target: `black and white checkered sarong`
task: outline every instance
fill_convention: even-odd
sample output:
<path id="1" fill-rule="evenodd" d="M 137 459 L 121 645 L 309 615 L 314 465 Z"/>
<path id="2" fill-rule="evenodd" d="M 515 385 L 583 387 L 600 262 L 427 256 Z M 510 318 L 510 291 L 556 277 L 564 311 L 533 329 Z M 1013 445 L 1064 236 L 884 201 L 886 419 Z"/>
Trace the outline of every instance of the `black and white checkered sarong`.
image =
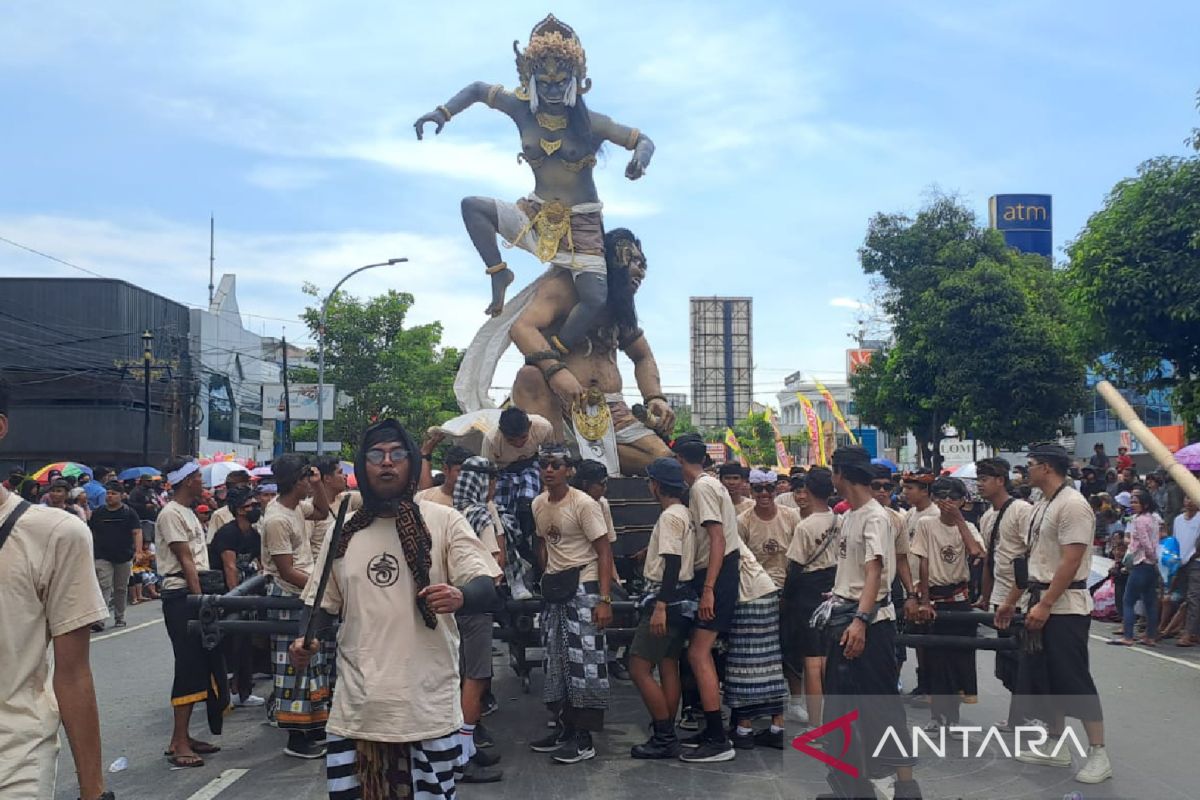
<path id="1" fill-rule="evenodd" d="M 574 599 L 566 603 L 546 603 L 541 621 L 545 654 L 544 662 L 545 680 L 542 699 L 547 703 L 567 701 L 572 708 L 605 709 L 608 704 L 607 648 L 605 633 L 596 627 L 592 618 L 593 610 L 599 602 L 598 588 L 594 582 L 580 583 Z"/>

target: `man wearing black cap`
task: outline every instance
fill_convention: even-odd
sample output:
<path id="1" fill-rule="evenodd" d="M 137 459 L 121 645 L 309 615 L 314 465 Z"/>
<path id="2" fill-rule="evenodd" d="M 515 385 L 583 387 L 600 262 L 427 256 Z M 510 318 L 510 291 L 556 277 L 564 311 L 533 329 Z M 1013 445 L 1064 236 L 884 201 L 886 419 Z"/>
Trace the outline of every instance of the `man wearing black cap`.
<path id="1" fill-rule="evenodd" d="M 487 613 L 496 601 L 493 579 L 500 571 L 465 517 L 452 508 L 413 499 L 421 467 L 417 444 L 395 420 L 387 419 L 367 428 L 354 463 L 361 493 L 361 506 L 346 523 L 335 550 L 330 533 L 314 566 L 319 572 L 328 558 L 335 559 L 325 593 L 315 611 L 316 591 L 310 586 L 304 597 L 308 608 L 300 623 L 303 631 L 309 614 L 316 614 L 316 641 L 294 640 L 289 652 L 298 671 L 322 648 L 319 640 L 333 636 L 333 621 L 342 617 L 337 637 L 340 672 L 328 722 L 327 774 L 330 796 L 341 800 L 455 797 L 456 783 L 469 757 L 459 733 L 463 720 L 459 699 L 458 640 L 454 612 Z"/>
<path id="2" fill-rule="evenodd" d="M 721 482 L 702 471 L 707 451 L 703 439 L 696 434 L 686 434 L 675 441 L 674 451 L 689 489 L 689 510 L 696 532 L 694 588 L 699 598 L 699 607 L 688 650 L 688 660 L 698 686 L 707 727 L 698 734 L 682 743 L 691 750 L 681 755 L 681 759 L 690 762 L 712 762 L 732 760 L 736 753 L 723 725 L 719 684 L 712 649 L 718 635 L 728 631 L 732 623 L 739 592 L 740 540 L 736 509 L 732 499 Z"/>
<path id="3" fill-rule="evenodd" d="M 1024 554 L 1026 547 L 1025 538 L 1032 509 L 1031 505 L 1012 496 L 1010 480 L 1011 466 L 1007 460 L 1000 458 L 988 458 L 976 462 L 978 491 L 981 497 L 990 504 L 980 520 L 980 532 L 984 538 L 987 555 L 984 569 L 982 599 L 993 612 L 997 612 L 1008 603 L 1008 596 L 1014 585 L 1013 559 Z M 1004 650 L 995 653 L 995 676 L 1012 694 L 1009 711 L 1005 725 L 1014 726 L 1023 723 L 1023 718 L 1017 708 L 1016 684 L 1018 661 L 1016 650 Z M 1014 609 L 1006 609 L 1004 613 L 1010 616 Z M 1011 635 L 1006 631 L 999 631 L 1001 636 Z"/>
<path id="4" fill-rule="evenodd" d="M 105 505 L 94 511 L 88 523 L 92 532 L 96 575 L 106 602 L 114 613 L 114 627 L 126 627 L 125 614 L 129 580 L 134 555 L 142 550 L 142 524 L 137 514 L 124 503 L 123 487 L 119 481 L 110 481 L 106 486 Z M 103 624 L 99 623 L 101 631 Z"/>
<path id="5" fill-rule="evenodd" d="M 1062 734 L 1067 714 L 1082 720 L 1090 745 L 1087 762 L 1074 778 L 1082 783 L 1099 783 L 1112 777 L 1111 765 L 1104 744 L 1104 727 L 1102 709 L 1089 666 L 1088 645 L 1092 599 L 1087 587 L 1094 533 L 1094 512 L 1067 476 L 1072 458 L 1061 444 L 1046 443 L 1029 448 L 1029 482 L 1043 494 L 1031 513 L 1026 539 L 1028 582 L 1023 581 L 1021 561 L 1015 565 L 1016 583 L 997 618 L 998 627 L 1006 627 L 1023 588 L 1028 590 L 1029 606 L 1024 623 L 1031 643 L 1021 651 L 1017 686 L 1021 695 L 1047 695 L 1053 703 L 1048 730 L 1052 741 Z M 1017 756 L 1023 762 L 1066 768 L 1073 766 L 1068 748 L 1059 748 L 1057 755 L 1042 756 L 1029 751 Z"/>
<path id="6" fill-rule="evenodd" d="M 852 508 L 842 516 L 837 551 L 837 568 L 833 591 L 833 606 L 826 631 L 825 694 L 827 698 L 825 718 L 834 718 L 850 710 L 840 696 L 871 696 L 872 703 L 862 709 L 861 724 L 862 737 L 854 738 L 877 748 L 875 753 L 868 749 L 861 753 L 865 760 L 862 778 L 854 779 L 830 769 L 829 782 L 841 796 L 864 797 L 874 794 L 869 782 L 896 773 L 895 799 L 921 798 L 920 790 L 911 773 L 915 760 L 887 744 L 883 735 L 888 728 L 905 729 L 907 724 L 897 688 L 897 665 L 894 653 L 896 631 L 890 593 L 896 563 L 894 530 L 889 516 L 870 493 L 873 472 L 869 453 L 860 446 L 844 446 L 833 452 L 832 461 L 834 487 Z"/>
<path id="7" fill-rule="evenodd" d="M 725 462 L 718 468 L 718 477 L 721 483 L 729 493 L 733 501 L 736 512 L 740 515 L 754 506 L 754 500 L 749 497 L 747 482 L 747 472 L 738 462 Z"/>

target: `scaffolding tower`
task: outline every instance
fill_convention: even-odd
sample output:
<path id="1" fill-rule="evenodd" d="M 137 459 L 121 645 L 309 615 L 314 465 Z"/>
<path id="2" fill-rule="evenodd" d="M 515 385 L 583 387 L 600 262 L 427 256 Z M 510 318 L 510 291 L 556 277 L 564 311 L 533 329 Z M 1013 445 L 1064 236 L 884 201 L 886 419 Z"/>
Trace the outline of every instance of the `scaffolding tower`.
<path id="1" fill-rule="evenodd" d="M 750 412 L 753 392 L 752 331 L 752 297 L 691 297 L 690 302 L 690 331 L 692 399 L 693 422 L 698 428 L 726 427 L 745 417 Z"/>

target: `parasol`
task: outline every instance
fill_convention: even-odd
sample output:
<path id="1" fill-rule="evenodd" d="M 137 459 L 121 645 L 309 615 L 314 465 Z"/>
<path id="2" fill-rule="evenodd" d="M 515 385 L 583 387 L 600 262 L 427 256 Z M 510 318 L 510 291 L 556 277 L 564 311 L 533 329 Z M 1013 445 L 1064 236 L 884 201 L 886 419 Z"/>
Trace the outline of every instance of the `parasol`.
<path id="1" fill-rule="evenodd" d="M 160 471 L 152 467 L 146 466 L 127 468 L 118 474 L 118 479 L 123 481 L 130 480 L 135 480 L 145 476 L 154 477 L 161 477 Z"/>
<path id="2" fill-rule="evenodd" d="M 1174 455 L 1176 461 L 1192 472 L 1200 472 L 1200 441 L 1189 445 L 1177 451 Z"/>
<path id="3" fill-rule="evenodd" d="M 224 485 L 229 475 L 235 472 L 250 473 L 245 467 L 235 462 L 229 461 L 213 462 L 201 468 L 202 479 L 205 486 L 211 488 Z"/>
<path id="4" fill-rule="evenodd" d="M 40 484 L 47 484 L 49 480 L 49 473 L 54 470 L 58 470 L 64 478 L 69 477 L 77 477 L 84 474 L 94 478 L 92 469 L 80 463 L 67 461 L 48 464 L 29 477 Z"/>

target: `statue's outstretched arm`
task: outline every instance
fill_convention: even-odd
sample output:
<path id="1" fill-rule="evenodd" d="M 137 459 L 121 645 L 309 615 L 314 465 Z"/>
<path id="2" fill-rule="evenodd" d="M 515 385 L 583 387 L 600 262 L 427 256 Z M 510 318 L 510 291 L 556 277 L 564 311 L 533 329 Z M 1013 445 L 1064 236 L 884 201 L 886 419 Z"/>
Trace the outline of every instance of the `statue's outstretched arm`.
<path id="1" fill-rule="evenodd" d="M 469 85 L 433 111 L 422 116 L 413 124 L 419 140 L 423 139 L 424 124 L 431 123 L 435 125 L 435 134 L 439 134 L 450 119 L 475 103 L 484 102 L 493 108 L 503 111 L 511 117 L 514 111 L 513 104 L 519 102 L 512 94 L 505 92 L 502 86 L 489 84 L 477 81 Z"/>
<path id="2" fill-rule="evenodd" d="M 631 160 L 626 169 L 626 177 L 635 181 L 644 174 L 649 165 L 656 148 L 650 138 L 638 130 L 621 124 L 602 114 L 592 113 L 591 118 L 594 133 L 604 139 L 634 152 Z"/>
<path id="3" fill-rule="evenodd" d="M 633 363 L 635 380 L 643 398 L 649 415 L 655 422 L 651 427 L 659 431 L 668 432 L 673 430 L 675 415 L 663 394 L 660 373 L 653 352 L 641 331 L 637 330 L 628 335 L 628 339 L 622 345 L 623 350 Z"/>

